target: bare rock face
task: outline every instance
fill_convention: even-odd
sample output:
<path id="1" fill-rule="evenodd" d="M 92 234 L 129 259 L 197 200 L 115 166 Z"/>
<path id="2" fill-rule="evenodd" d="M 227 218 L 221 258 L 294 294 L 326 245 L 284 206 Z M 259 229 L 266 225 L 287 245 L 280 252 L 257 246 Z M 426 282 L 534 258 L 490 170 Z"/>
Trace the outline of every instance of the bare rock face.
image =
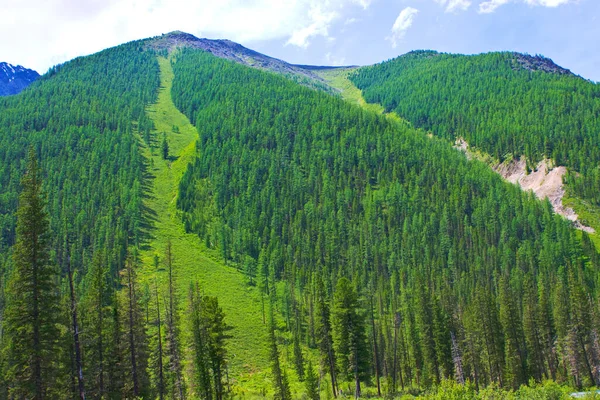
<path id="1" fill-rule="evenodd" d="M 589 233 L 595 233 L 594 229 L 584 225 L 578 220 L 578 216 L 572 208 L 564 206 L 562 201 L 565 193 L 563 178 L 567 171 L 566 167 L 562 166 L 554 166 L 551 160 L 545 159 L 539 162 L 534 171 L 528 173 L 527 168 L 527 163 L 525 157 L 508 160 L 502 163 L 494 162 L 489 162 L 492 169 L 504 178 L 508 182 L 519 185 L 523 190 L 530 190 L 540 199 L 548 198 L 553 207 L 554 211 L 558 214 L 573 222 L 574 226 L 579 229 Z M 455 143 L 455 147 L 465 153 L 468 158 L 481 158 L 475 156 L 469 149 L 468 143 L 462 138 L 458 138 Z"/>
<path id="2" fill-rule="evenodd" d="M 541 71 L 549 73 L 553 73 L 563 75 L 573 75 L 571 71 L 567 69 L 561 67 L 554 63 L 551 59 L 544 57 L 540 55 L 533 56 L 525 54 L 518 53 L 514 53 L 515 59 L 521 68 L 532 71 Z"/>
<path id="3" fill-rule="evenodd" d="M 245 47 L 229 40 L 198 38 L 191 34 L 179 31 L 174 31 L 151 39 L 149 43 L 150 47 L 159 50 L 171 50 L 178 47 L 187 47 L 199 49 L 209 52 L 215 56 L 233 61 L 249 66 L 271 71 L 277 73 L 294 75 L 308 78 L 312 80 L 321 82 L 323 80 L 312 71 L 318 69 L 329 68 L 327 67 L 301 66 L 288 63 L 284 61 L 270 57 Z"/>
<path id="4" fill-rule="evenodd" d="M 38 78 L 39 74 L 33 70 L 25 68 L 19 65 L 15 66 L 5 62 L 0 62 L 0 96 L 4 96 L 17 94 L 28 86 Z"/>

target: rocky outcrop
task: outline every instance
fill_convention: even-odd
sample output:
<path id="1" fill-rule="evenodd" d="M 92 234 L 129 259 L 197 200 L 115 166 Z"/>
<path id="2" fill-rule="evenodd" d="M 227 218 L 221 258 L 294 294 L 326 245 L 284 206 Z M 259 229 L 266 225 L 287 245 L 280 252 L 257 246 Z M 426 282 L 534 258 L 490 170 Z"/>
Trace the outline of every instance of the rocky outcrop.
<path id="1" fill-rule="evenodd" d="M 534 71 L 541 71 L 549 73 L 553 73 L 563 75 L 572 75 L 572 72 L 569 70 L 561 67 L 556 64 L 550 59 L 540 55 L 533 56 L 526 54 L 517 53 L 513 53 L 515 57 L 515 60 L 519 67 L 527 70 Z"/>
<path id="2" fill-rule="evenodd" d="M 307 78 L 314 81 L 323 82 L 323 79 L 314 73 L 315 70 L 337 68 L 342 67 L 325 67 L 297 65 L 291 64 L 281 60 L 267 56 L 256 51 L 252 50 L 232 41 L 223 39 L 214 39 L 198 38 L 191 34 L 179 31 L 174 31 L 154 38 L 149 41 L 149 46 L 158 50 L 171 50 L 178 47 L 187 47 L 200 49 L 209 52 L 218 57 L 228 59 L 249 66 L 271 71 L 276 73 L 293 75 Z"/>
<path id="3" fill-rule="evenodd" d="M 591 233 L 596 231 L 592 228 L 584 225 L 578 220 L 578 216 L 572 208 L 563 205 L 563 198 L 565 194 L 565 190 L 563 182 L 563 178 L 567 171 L 566 167 L 562 166 L 554 166 L 550 160 L 546 159 L 539 162 L 534 171 L 528 172 L 525 156 L 517 159 L 511 159 L 501 163 L 493 161 L 489 157 L 486 161 L 492 168 L 496 172 L 500 175 L 507 181 L 514 184 L 518 184 L 523 190 L 531 190 L 540 199 L 548 199 L 552 205 L 555 212 L 560 215 L 573 222 L 574 226 L 578 229 Z M 455 142 L 455 147 L 466 153 L 467 157 L 481 159 L 476 153 L 470 151 L 468 143 L 464 139 L 460 138 Z"/>

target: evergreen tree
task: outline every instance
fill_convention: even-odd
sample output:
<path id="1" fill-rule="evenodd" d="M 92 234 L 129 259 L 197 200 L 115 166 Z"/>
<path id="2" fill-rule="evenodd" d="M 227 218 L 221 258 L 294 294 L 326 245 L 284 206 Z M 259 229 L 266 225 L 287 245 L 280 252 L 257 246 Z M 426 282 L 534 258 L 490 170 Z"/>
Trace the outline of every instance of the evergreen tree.
<path id="1" fill-rule="evenodd" d="M 273 395 L 274 400 L 292 400 L 289 384 L 286 375 L 281 366 L 279 356 L 279 351 L 275 334 L 275 322 L 271 305 L 269 331 L 269 357 L 271 364 L 271 370 L 273 382 L 274 396 Z"/>
<path id="2" fill-rule="evenodd" d="M 58 369 L 57 360 L 57 341 L 60 336 L 58 323 L 59 307 L 57 272 L 50 259 L 49 248 L 49 225 L 42 188 L 42 174 L 34 150 L 29 150 L 27 172 L 21 182 L 22 187 L 17 214 L 17 237 L 13 252 L 13 261 L 14 267 L 7 286 L 7 304 L 5 314 L 5 332 L 7 337 L 8 365 L 7 376 L 9 384 L 10 397 L 39 399 L 56 396 L 53 385 L 57 380 L 55 374 Z"/>
<path id="3" fill-rule="evenodd" d="M 191 283 L 189 290 L 189 313 L 191 320 L 190 331 L 192 354 L 192 360 L 193 374 L 192 387 L 197 397 L 207 400 L 213 399 L 213 390 L 211 380 L 208 356 L 208 338 L 203 319 L 202 297 L 198 285 Z"/>
<path id="4" fill-rule="evenodd" d="M 124 312 L 120 315 L 123 319 L 123 344 L 128 362 L 128 366 L 125 369 L 125 383 L 123 396 L 128 397 L 146 397 L 149 395 L 148 358 L 148 342 L 144 320 L 144 310 L 147 308 L 142 304 L 137 281 L 135 261 L 137 256 L 135 254 L 128 256 L 125 268 L 121 271 L 122 283 L 123 288 L 120 294 L 120 307 Z"/>
<path id="5" fill-rule="evenodd" d="M 232 328 L 225 323 L 225 314 L 220 306 L 216 297 L 204 296 L 202 299 L 202 319 L 207 334 L 208 354 L 213 381 L 213 387 L 216 400 L 222 400 L 225 395 L 225 373 L 227 366 L 227 357 L 226 340 L 231 337 L 226 333 Z"/>
<path id="6" fill-rule="evenodd" d="M 336 362 L 332 336 L 332 330 L 331 326 L 329 302 L 326 295 L 321 277 L 317 274 L 316 281 L 316 315 L 316 332 L 317 342 L 321 358 L 321 368 L 327 371 L 330 376 L 333 396 L 337 398 Z"/>
<path id="7" fill-rule="evenodd" d="M 162 157 L 164 160 L 168 160 L 169 156 L 169 145 L 167 139 L 166 133 L 163 133 L 162 144 L 161 148 L 162 152 Z"/>
<path id="8" fill-rule="evenodd" d="M 358 298 L 355 290 L 350 281 L 346 278 L 340 278 L 336 286 L 332 316 L 333 337 L 340 373 L 348 380 L 352 377 L 355 387 L 354 391 L 356 399 L 361 396 L 361 381 L 366 381 L 369 377 L 369 362 L 368 347 L 366 339 L 365 325 L 364 318 L 359 307 Z"/>
<path id="9" fill-rule="evenodd" d="M 172 244 L 170 240 L 167 243 L 165 254 L 165 260 L 168 277 L 168 294 L 167 325 L 167 345 L 168 366 L 170 385 L 173 399 L 185 399 L 185 389 L 183 377 L 183 370 L 181 354 L 181 349 L 179 325 L 179 308 L 178 295 L 176 289 L 174 271 L 174 261 L 172 253 Z"/>
<path id="10" fill-rule="evenodd" d="M 312 361 L 309 360 L 308 364 L 307 362 L 305 377 L 306 375 L 305 384 L 307 395 L 308 400 L 318 400 L 320 399 L 318 378 L 313 369 Z"/>
<path id="11" fill-rule="evenodd" d="M 526 366 L 525 353 L 523 343 L 524 338 L 520 313 L 516 305 L 515 296 L 510 287 L 507 277 L 503 277 L 500 279 L 499 286 L 500 319 L 504 333 L 504 343 L 505 347 L 504 351 L 505 359 L 505 383 L 516 389 L 522 384 L 526 383 Z"/>

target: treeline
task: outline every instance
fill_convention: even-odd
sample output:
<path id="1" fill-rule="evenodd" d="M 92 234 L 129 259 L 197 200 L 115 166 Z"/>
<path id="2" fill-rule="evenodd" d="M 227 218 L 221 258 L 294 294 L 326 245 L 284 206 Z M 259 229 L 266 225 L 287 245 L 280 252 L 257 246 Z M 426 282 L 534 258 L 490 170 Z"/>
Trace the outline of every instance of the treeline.
<path id="1" fill-rule="evenodd" d="M 570 74 L 551 73 L 542 71 L 551 60 L 506 52 L 466 56 L 423 51 L 416 51 L 376 65 L 360 69 L 349 78 L 362 90 L 366 101 L 382 104 L 387 111 L 394 111 L 415 125 L 451 141 L 461 136 L 470 144 L 492 155 L 501 162 L 509 154 L 527 157 L 529 168 L 534 168 L 542 158 L 551 158 L 558 165 L 567 166 L 572 173 L 568 176 L 569 187 L 580 197 L 600 205 L 600 89 L 599 85 Z"/>
<path id="2" fill-rule="evenodd" d="M 322 93 L 309 90 L 277 76 L 232 64 L 198 51 L 185 50 L 177 56 L 172 94 L 175 103 L 198 128 L 197 158 L 182 178 L 178 200 L 186 227 L 247 273 L 249 284 L 257 284 L 266 298 L 271 298 L 284 316 L 286 336 L 291 337 L 291 363 L 300 379 L 308 375 L 300 344 L 319 351 L 321 376 L 328 376 L 321 386 L 335 393 L 361 390 L 365 384 L 392 394 L 402 389 L 431 387 L 446 378 L 472 382 L 478 389 L 493 384 L 509 388 L 546 378 L 581 386 L 599 384 L 598 305 L 598 253 L 584 233 L 581 241 L 565 220 L 553 215 L 551 205 L 506 183 L 481 163 L 468 161 L 444 141 L 427 138 L 425 134 L 397 124 Z M 287 399 L 284 383 L 276 393 Z"/>
<path id="3" fill-rule="evenodd" d="M 155 264 L 167 272 L 166 287 L 143 285 L 137 279 L 138 260 L 136 248 L 129 252 L 116 282 L 112 279 L 105 251 L 97 248 L 81 286 L 83 294 L 79 296 L 74 285 L 74 272 L 68 254 L 66 275 L 61 273 L 51 249 L 52 237 L 42 186 L 42 173 L 33 150 L 28 155 L 28 168 L 23 180 L 17 215 L 16 241 L 12 252 L 13 268 L 8 274 L 3 307 L 0 365 L 0 398 L 11 399 L 25 398 L 84 399 L 158 398 L 183 399 L 189 396 L 206 399 L 222 399 L 226 394 L 226 341 L 229 328 L 216 298 L 203 295 L 197 284 L 191 282 L 185 317 L 182 322 L 178 289 L 175 284 L 175 269 L 170 242 L 161 257 L 156 256 Z"/>

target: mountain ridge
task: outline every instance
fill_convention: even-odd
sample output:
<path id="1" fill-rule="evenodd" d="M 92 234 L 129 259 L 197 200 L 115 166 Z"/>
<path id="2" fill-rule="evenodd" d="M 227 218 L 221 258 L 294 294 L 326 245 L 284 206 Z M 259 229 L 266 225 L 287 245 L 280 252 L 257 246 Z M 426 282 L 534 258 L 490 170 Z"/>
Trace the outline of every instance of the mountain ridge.
<path id="1" fill-rule="evenodd" d="M 297 75 L 321 82 L 323 82 L 322 78 L 312 71 L 323 69 L 348 68 L 347 67 L 329 66 L 317 66 L 292 64 L 280 59 L 274 58 L 244 46 L 228 39 L 217 39 L 199 38 L 191 34 L 180 31 L 174 31 L 149 39 L 148 46 L 157 50 L 171 50 L 178 47 L 187 47 L 204 50 L 218 57 L 230 60 L 241 64 L 282 74 L 286 74 Z"/>

